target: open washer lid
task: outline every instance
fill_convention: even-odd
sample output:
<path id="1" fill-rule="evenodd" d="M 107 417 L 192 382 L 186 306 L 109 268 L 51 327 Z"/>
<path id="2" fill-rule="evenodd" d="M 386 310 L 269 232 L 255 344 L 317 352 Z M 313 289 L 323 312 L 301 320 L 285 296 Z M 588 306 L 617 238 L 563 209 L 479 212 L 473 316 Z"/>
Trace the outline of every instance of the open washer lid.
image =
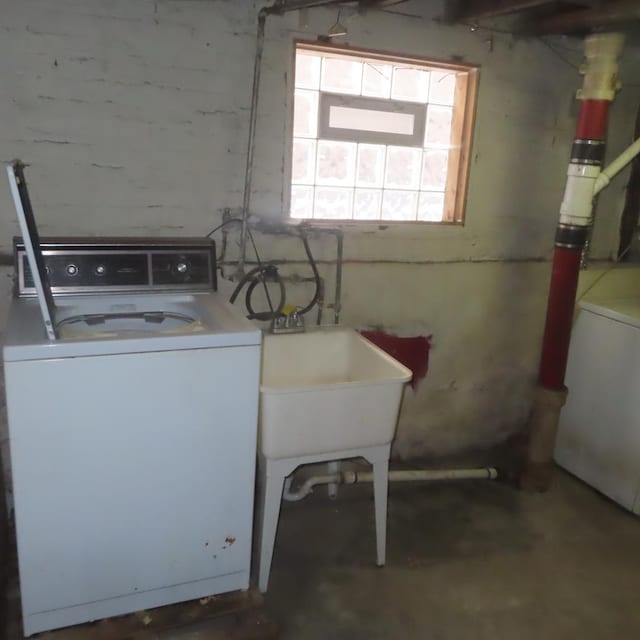
<path id="1" fill-rule="evenodd" d="M 45 327 L 47 338 L 52 341 L 58 339 L 58 333 L 55 325 L 56 309 L 40 245 L 40 241 L 24 174 L 24 164 L 19 160 L 14 160 L 7 168 L 10 187 L 33 279 L 37 294 L 38 301 Z"/>

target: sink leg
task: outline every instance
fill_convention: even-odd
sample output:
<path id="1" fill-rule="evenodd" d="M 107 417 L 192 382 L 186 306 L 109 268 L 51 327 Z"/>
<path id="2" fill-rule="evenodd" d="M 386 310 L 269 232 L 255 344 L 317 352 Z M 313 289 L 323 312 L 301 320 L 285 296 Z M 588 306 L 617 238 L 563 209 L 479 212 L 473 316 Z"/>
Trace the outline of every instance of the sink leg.
<path id="1" fill-rule="evenodd" d="M 373 464 L 374 484 L 375 520 L 376 530 L 377 562 L 377 566 L 384 566 L 386 561 L 386 540 L 387 518 L 388 476 L 388 464 L 390 449 L 389 445 L 378 449 L 375 456 L 370 456 L 369 461 Z"/>
<path id="2" fill-rule="evenodd" d="M 327 468 L 328 474 L 332 474 L 336 473 L 340 471 L 340 461 L 332 461 L 327 464 Z M 328 490 L 328 495 L 330 499 L 336 499 L 338 492 L 338 484 L 334 483 L 327 484 Z"/>
<path id="3" fill-rule="evenodd" d="M 260 558 L 259 563 L 259 591 L 263 593 L 267 591 L 271 565 L 282 497 L 285 474 L 281 473 L 277 463 L 272 463 L 265 459 L 262 469 L 262 494 Z"/>

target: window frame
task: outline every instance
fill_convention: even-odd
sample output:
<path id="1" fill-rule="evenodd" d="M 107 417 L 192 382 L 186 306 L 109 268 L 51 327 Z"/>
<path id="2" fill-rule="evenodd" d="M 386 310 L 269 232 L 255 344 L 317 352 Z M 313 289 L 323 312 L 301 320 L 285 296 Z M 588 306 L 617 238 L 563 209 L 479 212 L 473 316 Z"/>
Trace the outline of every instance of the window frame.
<path id="1" fill-rule="evenodd" d="M 443 225 L 464 226 L 465 216 L 478 89 L 479 65 L 463 62 L 441 60 L 422 56 L 408 55 L 345 45 L 298 39 L 293 39 L 291 81 L 289 89 L 288 130 L 285 152 L 285 165 L 283 195 L 287 219 L 318 225 L 337 226 L 347 226 L 432 225 Z M 294 104 L 296 61 L 296 55 L 301 49 L 316 52 L 326 57 L 334 56 L 340 58 L 347 56 L 401 66 L 412 67 L 416 65 L 458 72 L 455 90 L 452 126 L 452 140 L 459 140 L 459 144 L 450 146 L 445 191 L 445 207 L 442 220 L 437 221 L 419 220 L 396 220 L 382 219 L 378 220 L 295 218 L 290 218 L 292 164 Z M 356 142 L 361 132 L 354 130 L 354 136 L 344 140 Z M 405 102 L 389 98 L 389 104 Z M 351 96 L 355 99 L 362 98 L 370 100 L 369 96 Z M 316 140 L 320 139 L 320 123 Z M 461 103 L 464 108 L 456 108 Z"/>

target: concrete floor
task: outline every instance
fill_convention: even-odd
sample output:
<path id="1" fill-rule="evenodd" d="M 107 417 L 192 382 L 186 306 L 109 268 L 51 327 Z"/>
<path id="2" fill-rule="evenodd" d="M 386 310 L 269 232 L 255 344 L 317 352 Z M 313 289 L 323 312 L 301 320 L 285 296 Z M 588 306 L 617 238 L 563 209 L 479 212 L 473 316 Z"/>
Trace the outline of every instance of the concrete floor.
<path id="1" fill-rule="evenodd" d="M 301 640 L 403 638 L 436 640 L 565 639 L 640 638 L 640 521 L 567 474 L 559 472 L 553 489 L 545 495 L 529 495 L 490 481 L 423 485 L 395 485 L 390 488 L 388 531 L 388 559 L 386 568 L 374 567 L 375 548 L 371 486 L 343 487 L 337 501 L 330 501 L 323 490 L 300 503 L 283 505 L 267 602 L 268 610 L 283 626 L 283 638 Z"/>
<path id="2" fill-rule="evenodd" d="M 640 520 L 560 470 L 552 490 L 545 494 L 528 495 L 498 483 L 486 481 L 391 486 L 389 500 L 387 567 L 376 568 L 371 485 L 344 486 L 334 502 L 321 490 L 303 502 L 283 504 L 269 592 L 266 597 L 266 613 L 280 624 L 282 640 L 354 640 L 397 639 L 444 640 L 601 640 L 640 638 Z M 241 637 L 218 629 L 218 621 L 159 634 L 166 640 Z M 17 586 L 13 588 L 15 620 L 9 638 L 18 638 Z M 246 638 L 265 638 L 258 626 Z"/>

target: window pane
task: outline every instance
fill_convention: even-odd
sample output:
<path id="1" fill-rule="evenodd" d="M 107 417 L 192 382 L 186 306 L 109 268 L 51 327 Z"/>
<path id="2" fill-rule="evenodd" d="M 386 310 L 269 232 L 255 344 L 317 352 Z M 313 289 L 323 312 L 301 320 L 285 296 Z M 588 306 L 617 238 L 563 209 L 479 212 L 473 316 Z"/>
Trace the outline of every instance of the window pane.
<path id="1" fill-rule="evenodd" d="M 331 106 L 329 113 L 329 126 L 333 128 L 339 128 L 390 133 L 405 135 L 413 135 L 415 115 L 390 111 L 338 106 Z"/>
<path id="2" fill-rule="evenodd" d="M 337 186 L 353 186 L 355 179 L 356 149 L 356 143 L 318 140 L 318 151 L 316 180 L 317 184 Z"/>
<path id="3" fill-rule="evenodd" d="M 357 61 L 331 58 L 323 58 L 322 63 L 322 67 L 321 90 L 353 94 L 360 94 L 361 88 L 362 63 Z"/>
<path id="4" fill-rule="evenodd" d="M 429 86 L 429 72 L 423 70 L 399 67 L 395 67 L 393 74 L 392 98 L 396 99 L 420 102 L 427 102 Z"/>
<path id="5" fill-rule="evenodd" d="M 313 196 L 314 188 L 312 187 L 300 186 L 293 186 L 291 189 L 291 193 L 290 216 L 293 218 L 311 218 L 313 211 Z"/>
<path id="6" fill-rule="evenodd" d="M 448 166 L 448 152 L 444 150 L 430 149 L 423 152 L 423 165 L 421 185 L 422 189 L 435 190 L 445 190 Z"/>
<path id="7" fill-rule="evenodd" d="M 405 147 L 393 147 L 389 146 L 387 150 L 386 168 L 385 177 L 385 187 L 393 187 L 417 189 L 419 187 L 420 173 L 420 165 L 422 153 L 420 149 Z"/>
<path id="8" fill-rule="evenodd" d="M 418 220 L 423 221 L 442 221 L 444 205 L 444 193 L 430 192 L 420 192 L 418 212 Z"/>
<path id="9" fill-rule="evenodd" d="M 429 103 L 434 103 L 444 105 L 453 106 L 454 102 L 454 98 L 456 81 L 456 74 L 452 71 L 431 71 L 429 98 Z"/>
<path id="10" fill-rule="evenodd" d="M 305 137 L 317 137 L 318 123 L 318 100 L 319 92 L 296 89 L 295 94 L 294 117 L 294 135 Z"/>
<path id="11" fill-rule="evenodd" d="M 362 94 L 366 96 L 386 98 L 390 96 L 392 72 L 393 70 L 392 65 L 376 64 L 364 62 Z"/>
<path id="12" fill-rule="evenodd" d="M 316 189 L 315 200 L 314 218 L 318 219 L 350 219 L 352 216 L 352 207 L 353 189 L 325 188 L 319 187 Z"/>
<path id="13" fill-rule="evenodd" d="M 321 58 L 318 56 L 308 55 L 297 53 L 295 64 L 295 88 L 313 89 L 317 90 L 319 87 Z"/>
<path id="14" fill-rule="evenodd" d="M 425 144 L 445 145 L 449 146 L 451 135 L 452 108 L 428 105 L 427 120 L 425 138 Z"/>
<path id="15" fill-rule="evenodd" d="M 316 140 L 297 138 L 293 141 L 292 166 L 292 183 L 299 183 L 314 184 L 315 169 Z"/>
<path id="16" fill-rule="evenodd" d="M 383 145 L 376 145 L 360 144 L 358 148 L 356 183 L 359 186 L 382 187 L 384 166 L 386 147 Z"/>
<path id="17" fill-rule="evenodd" d="M 353 213 L 354 219 L 364 219 L 375 220 L 380 219 L 381 209 L 382 190 L 355 189 Z"/>
<path id="18" fill-rule="evenodd" d="M 407 191 L 385 190 L 383 194 L 382 218 L 388 220 L 416 220 L 416 209 L 418 196 L 418 192 L 414 191 Z"/>

